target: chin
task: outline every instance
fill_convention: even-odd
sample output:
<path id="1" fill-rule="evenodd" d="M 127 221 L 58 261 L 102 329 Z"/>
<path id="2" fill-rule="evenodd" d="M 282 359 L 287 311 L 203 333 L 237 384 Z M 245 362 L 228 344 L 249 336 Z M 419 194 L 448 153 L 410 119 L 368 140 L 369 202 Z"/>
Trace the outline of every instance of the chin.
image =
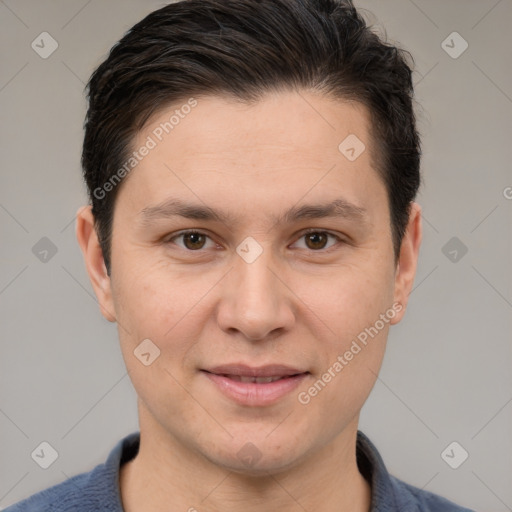
<path id="1" fill-rule="evenodd" d="M 294 447 L 290 446 L 285 446 L 281 443 L 276 445 L 263 440 L 259 441 L 254 441 L 236 442 L 237 448 L 232 452 L 232 445 L 226 448 L 229 452 L 218 453 L 208 458 L 213 463 L 235 473 L 252 477 L 267 476 L 284 472 L 299 464 L 301 458 L 296 452 L 297 442 Z"/>
<path id="2" fill-rule="evenodd" d="M 235 459 L 231 459 L 220 464 L 227 470 L 241 476 L 254 477 L 266 477 L 285 472 L 296 465 L 296 461 L 286 460 L 267 460 L 262 457 L 260 460 L 250 463 L 239 460 L 235 453 Z"/>

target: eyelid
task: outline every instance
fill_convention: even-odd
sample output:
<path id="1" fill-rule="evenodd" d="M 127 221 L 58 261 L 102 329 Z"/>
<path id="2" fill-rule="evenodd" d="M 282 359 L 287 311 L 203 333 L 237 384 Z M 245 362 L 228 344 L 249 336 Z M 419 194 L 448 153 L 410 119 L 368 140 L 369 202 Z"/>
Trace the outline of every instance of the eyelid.
<path id="1" fill-rule="evenodd" d="M 163 240 L 165 244 L 172 243 L 173 240 L 188 234 L 197 234 L 202 235 L 208 238 L 212 242 L 216 244 L 212 237 L 206 232 L 200 229 L 186 229 L 173 234 L 169 237 L 164 238 Z M 192 253 L 199 253 L 206 249 L 191 250 L 184 248 L 185 251 Z M 181 248 L 183 247 L 177 246 Z"/>
<path id="2" fill-rule="evenodd" d="M 314 253 L 326 253 L 336 248 L 339 243 L 346 243 L 348 242 L 337 234 L 325 229 L 317 228 L 308 228 L 295 235 L 296 239 L 293 243 L 295 243 L 305 236 L 311 233 L 323 233 L 336 239 L 337 243 L 326 249 L 320 249 L 316 250 L 310 249 L 305 249 L 309 252 Z M 214 243 L 216 243 L 208 233 L 200 229 L 185 229 L 174 234 L 169 238 L 164 239 L 165 243 L 169 243 L 176 238 L 189 234 L 200 234 L 210 239 Z M 185 248 L 184 251 L 192 253 L 200 253 L 205 250 L 204 248 L 195 250 L 190 250 Z"/>
<path id="3" fill-rule="evenodd" d="M 302 238 L 307 235 L 311 233 L 318 233 L 325 234 L 332 237 L 336 239 L 337 243 L 326 249 L 313 250 L 311 249 L 305 249 L 309 251 L 307 252 L 314 253 L 323 254 L 328 253 L 332 250 L 336 249 L 337 246 L 341 243 L 348 243 L 342 237 L 335 233 L 325 229 L 319 228 L 308 228 L 298 233 L 297 240 L 293 243 L 295 243 Z"/>

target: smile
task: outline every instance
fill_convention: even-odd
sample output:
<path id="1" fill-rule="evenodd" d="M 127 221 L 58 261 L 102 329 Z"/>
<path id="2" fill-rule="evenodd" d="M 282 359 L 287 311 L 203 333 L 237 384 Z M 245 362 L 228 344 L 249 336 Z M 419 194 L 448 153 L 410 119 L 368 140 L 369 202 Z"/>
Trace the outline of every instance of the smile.
<path id="1" fill-rule="evenodd" d="M 220 393 L 240 405 L 259 407 L 271 405 L 284 398 L 297 388 L 302 381 L 311 374 L 287 367 L 281 367 L 279 372 L 276 366 L 269 366 L 257 369 L 238 365 L 233 372 L 201 370 L 202 372 Z"/>

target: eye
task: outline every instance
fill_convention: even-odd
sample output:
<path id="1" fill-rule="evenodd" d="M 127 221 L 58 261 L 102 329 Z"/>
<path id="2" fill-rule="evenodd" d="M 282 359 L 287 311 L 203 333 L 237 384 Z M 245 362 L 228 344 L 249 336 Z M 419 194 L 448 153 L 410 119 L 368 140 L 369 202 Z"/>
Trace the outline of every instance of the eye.
<path id="1" fill-rule="evenodd" d="M 173 242 L 178 239 L 183 239 L 183 245 L 177 244 L 179 246 L 185 249 L 192 251 L 197 251 L 205 248 L 206 242 L 209 238 L 212 243 L 213 243 L 209 236 L 199 231 L 186 231 L 179 233 L 166 241 L 169 242 Z"/>
<path id="2" fill-rule="evenodd" d="M 167 240 L 166 243 L 174 243 L 185 250 L 192 251 L 199 251 L 216 245 L 208 235 L 200 231 L 194 230 L 188 230 L 177 234 Z M 305 232 L 303 232 L 299 240 L 304 239 L 304 244 L 301 248 L 312 251 L 318 252 L 324 250 L 328 250 L 338 242 L 342 242 L 341 238 L 329 232 L 316 229 L 310 229 Z M 176 240 L 182 240 L 182 244 L 176 242 Z M 208 239 L 212 245 L 207 245 Z M 331 243 L 329 246 L 329 239 L 331 239 Z"/>
<path id="3" fill-rule="evenodd" d="M 305 239 L 305 247 L 301 247 L 313 251 L 319 251 L 325 249 L 327 245 L 330 237 L 334 242 L 326 248 L 329 249 L 338 242 L 342 242 L 341 238 L 334 234 L 316 229 L 309 229 L 301 235 L 300 239 Z"/>

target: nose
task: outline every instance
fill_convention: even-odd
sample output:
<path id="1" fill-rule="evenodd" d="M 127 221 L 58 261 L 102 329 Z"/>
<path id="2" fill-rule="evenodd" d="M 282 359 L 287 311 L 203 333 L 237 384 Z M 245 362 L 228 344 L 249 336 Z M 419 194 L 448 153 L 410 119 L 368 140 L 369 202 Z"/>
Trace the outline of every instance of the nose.
<path id="1" fill-rule="evenodd" d="M 217 312 L 217 320 L 220 328 L 229 333 L 238 332 L 251 341 L 265 340 L 283 333 L 291 328 L 295 320 L 292 299 L 293 295 L 282 279 L 269 250 L 265 250 L 255 261 L 249 263 L 242 258 L 236 255 L 233 268 L 227 275 Z"/>

